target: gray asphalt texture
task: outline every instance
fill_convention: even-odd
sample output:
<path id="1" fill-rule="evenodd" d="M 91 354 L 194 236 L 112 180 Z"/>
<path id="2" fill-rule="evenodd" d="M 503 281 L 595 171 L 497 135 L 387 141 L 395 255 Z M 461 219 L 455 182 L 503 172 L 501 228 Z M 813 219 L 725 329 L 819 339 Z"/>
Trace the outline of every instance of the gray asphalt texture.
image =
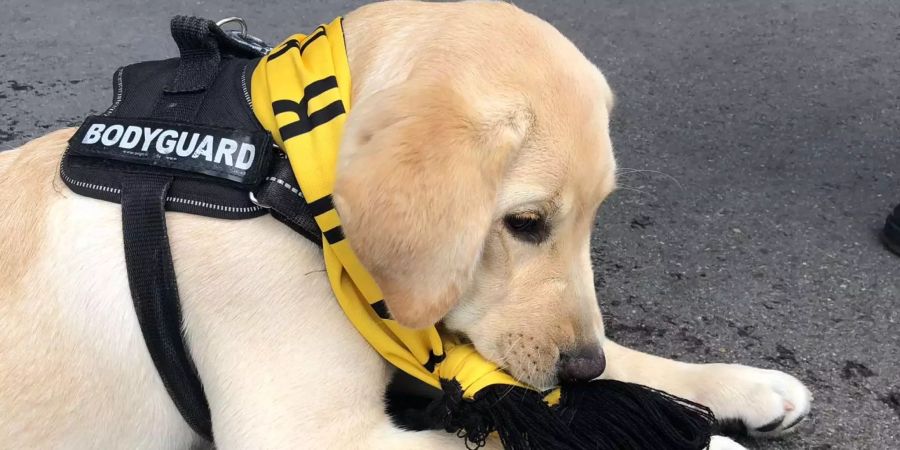
<path id="1" fill-rule="evenodd" d="M 753 448 L 794 449 L 898 449 L 900 438 L 900 258 L 883 250 L 876 234 L 900 192 L 900 2 L 889 0 L 716 1 L 712 0 L 626 1 L 520 1 L 516 3 L 553 23 L 605 72 L 618 97 L 612 128 L 622 173 L 620 190 L 609 199 L 599 217 L 594 240 L 597 289 L 610 336 L 626 344 L 679 360 L 734 362 L 788 371 L 807 382 L 816 397 L 809 421 L 794 435 L 777 441 L 743 441 Z M 244 16 L 254 33 L 272 42 L 311 28 L 364 2 L 348 1 L 278 1 L 261 3 L 159 0 L 152 2 L 0 0 L 0 148 L 9 149 L 50 130 L 79 123 L 85 115 L 106 109 L 111 99 L 111 76 L 116 67 L 136 61 L 174 56 L 177 50 L 168 35 L 168 19 L 177 13 L 211 17 Z"/>

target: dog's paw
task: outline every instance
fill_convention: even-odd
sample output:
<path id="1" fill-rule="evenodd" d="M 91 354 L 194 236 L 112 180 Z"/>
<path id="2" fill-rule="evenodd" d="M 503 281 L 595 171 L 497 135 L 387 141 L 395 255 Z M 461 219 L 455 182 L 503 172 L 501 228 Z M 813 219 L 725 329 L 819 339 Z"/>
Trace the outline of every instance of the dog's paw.
<path id="1" fill-rule="evenodd" d="M 708 449 L 709 450 L 747 450 L 746 448 L 728 437 L 715 435 L 711 437 L 710 443 Z"/>
<path id="2" fill-rule="evenodd" d="M 783 372 L 756 368 L 733 364 L 708 364 L 697 367 L 707 372 L 702 376 L 705 386 L 701 386 L 697 396 L 699 403 L 709 406 L 722 426 L 723 432 L 743 432 L 755 437 L 774 437 L 793 431 L 809 413 L 812 399 L 810 391 L 796 378 Z"/>

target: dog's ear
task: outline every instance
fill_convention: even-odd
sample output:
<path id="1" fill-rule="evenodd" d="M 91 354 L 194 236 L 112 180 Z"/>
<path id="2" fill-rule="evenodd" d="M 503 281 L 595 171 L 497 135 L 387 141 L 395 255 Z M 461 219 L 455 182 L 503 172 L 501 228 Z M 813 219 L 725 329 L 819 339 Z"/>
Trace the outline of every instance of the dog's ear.
<path id="1" fill-rule="evenodd" d="M 364 98 L 351 110 L 343 139 L 334 196 L 345 234 L 354 251 L 379 284 L 392 317 L 407 327 L 425 327 L 438 322 L 456 303 L 471 281 L 485 240 L 494 220 L 497 191 L 510 160 L 521 146 L 531 121 L 526 109 L 510 101 L 493 101 L 438 83 L 411 80 Z"/>

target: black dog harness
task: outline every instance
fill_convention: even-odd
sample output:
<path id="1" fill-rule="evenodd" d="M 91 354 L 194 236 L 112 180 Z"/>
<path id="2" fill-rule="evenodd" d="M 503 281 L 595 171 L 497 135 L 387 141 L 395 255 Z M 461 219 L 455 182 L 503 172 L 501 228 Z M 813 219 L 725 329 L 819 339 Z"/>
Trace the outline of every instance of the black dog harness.
<path id="1" fill-rule="evenodd" d="M 144 339 L 163 382 L 180 413 L 195 432 L 212 442 L 212 431 L 209 407 L 183 338 L 179 294 L 166 230 L 165 211 L 176 211 L 224 219 L 248 219 L 270 214 L 320 246 L 321 234 L 309 206 L 302 197 L 287 159 L 273 144 L 272 136 L 255 120 L 250 93 L 250 76 L 257 63 L 271 48 L 245 32 L 226 31 L 210 20 L 180 16 L 171 21 L 171 32 L 179 48 L 180 58 L 136 63 L 119 69 L 114 75 L 114 102 L 102 115 L 88 117 L 71 139 L 61 165 L 60 176 L 70 189 L 79 194 L 121 204 L 125 254 L 131 294 Z"/>

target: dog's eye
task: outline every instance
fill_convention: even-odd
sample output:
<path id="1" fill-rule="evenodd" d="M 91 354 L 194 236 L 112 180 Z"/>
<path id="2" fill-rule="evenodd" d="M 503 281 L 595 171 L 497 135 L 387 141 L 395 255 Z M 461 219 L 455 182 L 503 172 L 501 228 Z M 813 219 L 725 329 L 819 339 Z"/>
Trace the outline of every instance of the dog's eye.
<path id="1" fill-rule="evenodd" d="M 528 242 L 537 244 L 545 240 L 548 234 L 548 227 L 545 219 L 539 214 L 535 212 L 523 212 L 508 215 L 504 219 L 504 223 L 507 229 L 517 238 Z"/>

